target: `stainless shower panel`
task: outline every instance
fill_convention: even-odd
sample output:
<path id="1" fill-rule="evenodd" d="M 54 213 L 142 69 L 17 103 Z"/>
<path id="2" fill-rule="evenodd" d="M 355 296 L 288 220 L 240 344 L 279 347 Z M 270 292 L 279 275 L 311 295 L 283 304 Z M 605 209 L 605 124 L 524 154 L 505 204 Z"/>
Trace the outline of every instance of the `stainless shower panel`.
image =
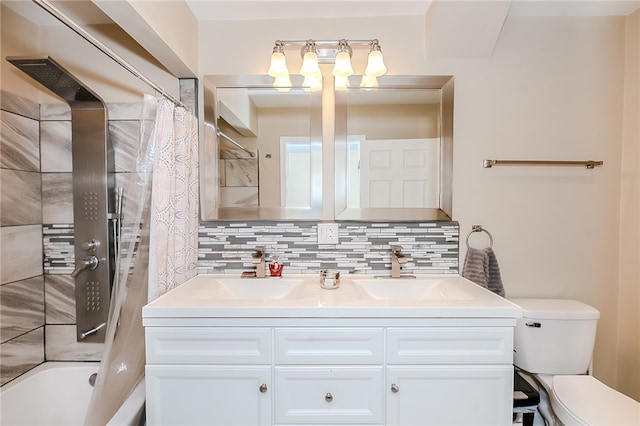
<path id="1" fill-rule="evenodd" d="M 107 328 L 101 326 L 107 322 L 113 274 L 114 256 L 113 223 L 109 218 L 109 212 L 114 212 L 115 186 L 112 164 L 113 154 L 108 140 L 107 115 L 105 108 L 80 108 L 72 106 L 72 141 L 75 257 L 77 274 L 76 281 L 76 303 L 77 335 L 78 341 L 102 342 Z M 93 267 L 94 256 L 99 262 Z M 82 101 L 74 104 L 81 105 Z"/>
<path id="2" fill-rule="evenodd" d="M 115 262 L 114 253 L 113 223 L 109 213 L 114 211 L 115 195 L 115 182 L 113 154 L 108 136 L 108 116 L 102 100 L 61 66 L 49 57 L 35 58 L 7 58 L 8 61 L 65 100 L 71 108 L 72 140 L 73 196 L 75 262 L 76 267 L 72 274 L 75 280 L 77 338 L 78 342 L 103 342 L 105 337 Z"/>

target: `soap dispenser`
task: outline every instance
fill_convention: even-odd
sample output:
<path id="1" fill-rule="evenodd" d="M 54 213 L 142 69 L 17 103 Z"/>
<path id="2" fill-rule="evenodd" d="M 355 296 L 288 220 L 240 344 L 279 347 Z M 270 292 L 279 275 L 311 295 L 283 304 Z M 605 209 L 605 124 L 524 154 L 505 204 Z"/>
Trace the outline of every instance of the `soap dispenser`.
<path id="1" fill-rule="evenodd" d="M 272 257 L 272 261 L 268 264 L 271 277 L 281 277 L 283 268 L 283 264 L 279 262 L 279 256 L 277 248 L 274 248 L 274 253 Z"/>

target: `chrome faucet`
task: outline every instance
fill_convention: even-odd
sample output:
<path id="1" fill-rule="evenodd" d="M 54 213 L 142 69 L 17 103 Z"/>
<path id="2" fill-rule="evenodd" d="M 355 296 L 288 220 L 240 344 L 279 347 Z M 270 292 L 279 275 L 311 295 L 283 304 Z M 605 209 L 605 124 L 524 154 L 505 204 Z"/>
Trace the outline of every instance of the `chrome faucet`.
<path id="1" fill-rule="evenodd" d="M 252 256 L 252 263 L 256 268 L 256 278 L 265 278 L 265 270 L 266 266 L 265 259 L 265 246 L 256 246 L 255 251 Z"/>
<path id="2" fill-rule="evenodd" d="M 391 245 L 391 278 L 400 278 L 400 274 L 401 266 L 407 263 L 407 258 L 402 252 L 402 246 L 398 245 Z"/>

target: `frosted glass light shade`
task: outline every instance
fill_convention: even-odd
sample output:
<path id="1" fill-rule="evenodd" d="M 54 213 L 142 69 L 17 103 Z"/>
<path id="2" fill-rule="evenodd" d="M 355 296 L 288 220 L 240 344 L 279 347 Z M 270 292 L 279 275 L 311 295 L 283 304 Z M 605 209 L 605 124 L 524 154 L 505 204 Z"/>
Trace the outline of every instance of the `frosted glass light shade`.
<path id="1" fill-rule="evenodd" d="M 353 74 L 354 71 L 351 65 L 350 56 L 347 51 L 341 51 L 336 54 L 335 60 L 335 64 L 332 73 L 335 76 L 347 77 Z"/>
<path id="2" fill-rule="evenodd" d="M 318 62 L 317 54 L 314 52 L 305 52 L 303 59 L 303 63 L 299 73 L 305 77 L 316 76 L 321 75 L 321 71 L 319 67 Z"/>
<path id="3" fill-rule="evenodd" d="M 378 50 L 374 50 L 369 53 L 368 58 L 368 64 L 365 70 L 365 75 L 370 76 L 377 77 L 381 76 L 385 74 L 387 70 L 384 64 L 383 59 L 382 52 Z"/>
<path id="4" fill-rule="evenodd" d="M 316 76 L 306 76 L 303 81 L 302 85 L 305 91 L 313 92 L 318 91 L 322 89 L 322 81 L 320 77 Z"/>
<path id="5" fill-rule="evenodd" d="M 341 76 L 337 75 L 339 76 L 335 76 L 335 90 L 346 90 L 350 85 L 349 78 L 346 76 Z"/>
<path id="6" fill-rule="evenodd" d="M 288 74 L 284 76 L 275 77 L 275 80 L 273 86 L 281 92 L 288 92 L 292 86 L 292 84 L 289 76 Z"/>
<path id="7" fill-rule="evenodd" d="M 376 77 L 375 76 L 363 75 L 360 87 L 367 89 L 377 88 L 378 86 L 378 82 Z"/>
<path id="8" fill-rule="evenodd" d="M 274 52 L 271 56 L 271 61 L 270 66 L 267 74 L 275 78 L 289 75 L 288 69 L 286 63 L 285 55 L 280 52 Z"/>

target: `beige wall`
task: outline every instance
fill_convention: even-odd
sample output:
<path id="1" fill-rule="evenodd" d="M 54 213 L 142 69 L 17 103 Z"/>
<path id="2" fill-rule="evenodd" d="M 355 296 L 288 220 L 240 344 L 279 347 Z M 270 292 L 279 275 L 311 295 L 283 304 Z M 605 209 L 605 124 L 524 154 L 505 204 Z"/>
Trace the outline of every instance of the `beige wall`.
<path id="1" fill-rule="evenodd" d="M 627 18 L 625 45 L 625 74 L 622 157 L 621 172 L 620 223 L 620 240 L 618 312 L 617 381 L 619 389 L 640 401 L 640 369 L 638 365 L 640 358 L 640 196 L 640 17 L 640 10 Z"/>
<path id="2" fill-rule="evenodd" d="M 10 9 L 0 5 L 1 25 L 0 24 L 1 31 L 0 44 L 2 55 L 0 59 L 0 85 L 3 89 L 35 101 L 39 101 L 39 92 L 36 86 L 30 83 L 21 71 L 20 71 L 4 59 L 9 56 L 23 56 L 30 52 L 36 55 L 41 55 L 40 44 L 40 29 L 23 18 Z"/>
<path id="3" fill-rule="evenodd" d="M 455 76 L 454 218 L 460 222 L 463 240 L 473 224 L 481 224 L 493 234 L 507 293 L 509 297 L 562 297 L 579 299 L 601 310 L 594 360 L 594 374 L 606 383 L 626 391 L 640 386 L 636 377 L 631 383 L 623 383 L 621 367 L 640 369 L 640 359 L 616 355 L 616 346 L 633 356 L 638 336 L 635 329 L 619 319 L 622 294 L 638 293 L 638 271 L 629 271 L 630 278 L 622 287 L 619 281 L 620 211 L 623 95 L 625 25 L 625 17 L 574 18 L 508 17 L 492 55 L 481 58 L 428 58 L 425 52 L 424 19 L 412 17 L 331 20 L 331 25 L 317 18 L 290 22 L 216 22 L 200 26 L 200 41 L 234 39 L 234 43 L 202 43 L 200 55 L 200 69 L 203 74 L 250 74 L 266 72 L 273 42 L 278 39 L 380 38 L 389 74 L 451 74 Z M 482 168 L 482 159 L 524 159 L 580 160 L 587 159 L 604 160 L 604 167 L 588 170 L 581 168 Z M 295 51 L 291 56 L 290 69 L 297 68 Z M 358 57 L 363 53 L 356 50 L 354 67 L 358 70 Z M 628 344 L 619 343 L 619 337 L 627 336 Z M 629 167 L 637 174 L 637 161 Z"/>
<path id="4" fill-rule="evenodd" d="M 594 358 L 594 374 L 608 384 L 616 386 L 616 360 L 618 292 L 618 233 L 620 177 L 623 50 L 624 18 L 511 18 L 506 23 L 490 60 L 455 64 L 456 90 L 454 169 L 454 218 L 460 221 L 463 237 L 476 222 L 492 232 L 508 297 L 551 297 L 574 298 L 593 305 L 601 312 Z M 509 167 L 482 169 L 482 159 L 500 159 L 603 160 L 605 166 L 598 169 Z"/>

